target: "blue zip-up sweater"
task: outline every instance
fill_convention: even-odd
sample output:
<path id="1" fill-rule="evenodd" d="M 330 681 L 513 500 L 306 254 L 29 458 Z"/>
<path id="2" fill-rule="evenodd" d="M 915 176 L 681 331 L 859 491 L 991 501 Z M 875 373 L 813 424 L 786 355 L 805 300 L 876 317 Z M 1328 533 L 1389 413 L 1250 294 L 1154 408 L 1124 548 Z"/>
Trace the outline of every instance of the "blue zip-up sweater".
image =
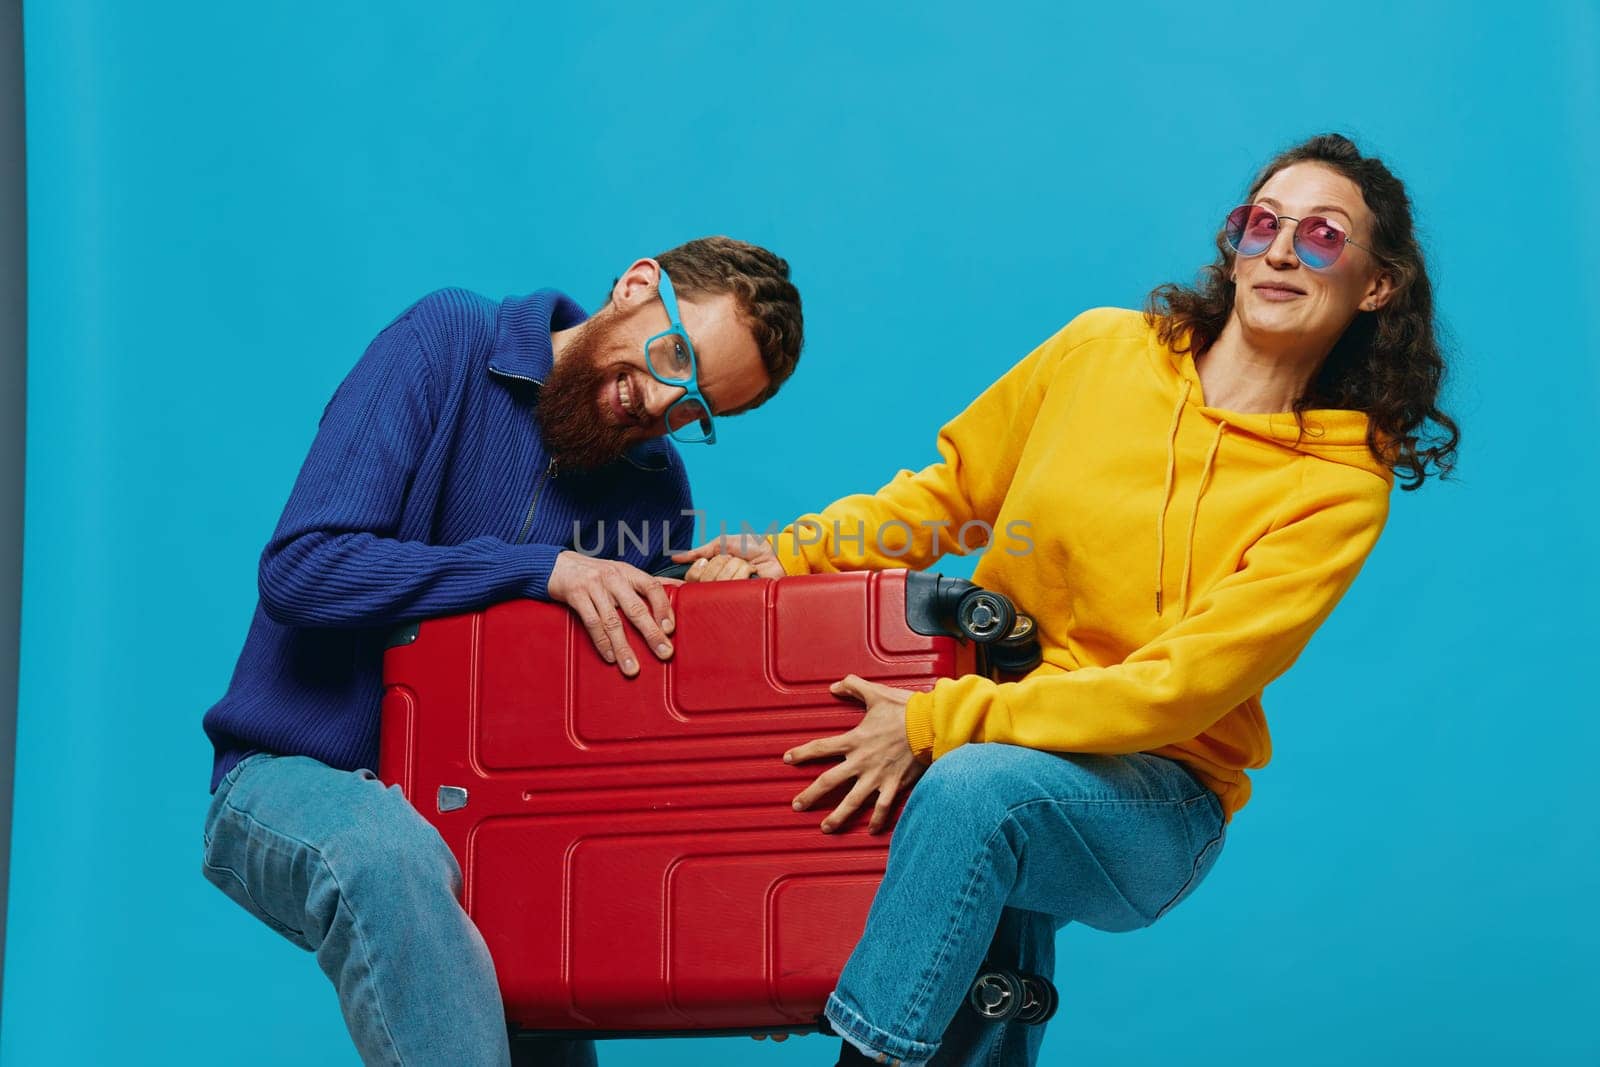
<path id="1" fill-rule="evenodd" d="M 283 514 L 259 561 L 259 600 L 228 690 L 202 720 L 215 751 L 211 790 L 240 758 L 252 751 L 307 755 L 340 769 L 377 766 L 382 657 L 386 637 L 397 624 L 479 608 L 516 597 L 548 599 L 547 583 L 558 553 L 578 545 L 598 553 L 651 571 L 693 542 L 692 498 L 681 457 L 666 438 L 643 443 L 609 466 L 588 473 L 555 470 L 536 422 L 535 398 L 553 363 L 550 333 L 586 321 L 581 307 L 553 289 L 499 302 L 452 288 L 428 295 L 408 309 L 378 335 L 329 401 Z"/>

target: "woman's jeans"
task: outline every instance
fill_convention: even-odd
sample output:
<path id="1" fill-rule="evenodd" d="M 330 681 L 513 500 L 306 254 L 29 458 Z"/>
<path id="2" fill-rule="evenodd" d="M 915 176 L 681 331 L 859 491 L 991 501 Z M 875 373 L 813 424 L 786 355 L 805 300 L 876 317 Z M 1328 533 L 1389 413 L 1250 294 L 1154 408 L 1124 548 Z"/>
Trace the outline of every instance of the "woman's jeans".
<path id="1" fill-rule="evenodd" d="M 1178 763 L 1145 753 L 1117 756 L 1048 753 L 1000 743 L 962 745 L 934 762 L 914 787 L 892 837 L 887 872 L 870 910 L 866 929 L 825 1008 L 832 1027 L 870 1057 L 911 1064 L 1011 1066 L 1035 1063 L 1045 1027 L 986 1021 L 962 1004 L 984 962 L 1049 977 L 1053 972 L 1055 931 L 1072 920 L 1109 932 L 1150 926 L 1195 890 L 1214 864 L 1225 840 L 1224 815 L 1218 798 Z M 1070 1011 L 1071 983 L 1060 991 Z"/>
<path id="2" fill-rule="evenodd" d="M 261 921 L 315 957 L 337 990 L 344 1019 L 364 1064 L 469 1067 L 510 1064 L 507 1027 L 492 961 L 480 933 L 457 901 L 462 875 L 452 852 L 395 787 L 386 788 L 369 770 L 339 771 L 308 757 L 256 754 L 238 763 L 218 786 L 205 819 L 203 870 L 206 878 Z M 561 1067 L 595 1064 L 592 1041 L 550 1041 L 528 1051 L 529 1062 Z"/>

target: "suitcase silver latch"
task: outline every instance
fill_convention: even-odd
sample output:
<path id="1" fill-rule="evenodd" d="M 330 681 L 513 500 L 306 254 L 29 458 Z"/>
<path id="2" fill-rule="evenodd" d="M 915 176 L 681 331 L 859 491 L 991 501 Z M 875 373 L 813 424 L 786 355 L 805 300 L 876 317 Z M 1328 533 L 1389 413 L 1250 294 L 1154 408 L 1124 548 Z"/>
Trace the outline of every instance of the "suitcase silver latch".
<path id="1" fill-rule="evenodd" d="M 468 802 L 468 792 L 466 788 L 455 786 L 440 786 L 437 795 L 437 810 L 442 813 L 457 810 L 465 807 Z"/>

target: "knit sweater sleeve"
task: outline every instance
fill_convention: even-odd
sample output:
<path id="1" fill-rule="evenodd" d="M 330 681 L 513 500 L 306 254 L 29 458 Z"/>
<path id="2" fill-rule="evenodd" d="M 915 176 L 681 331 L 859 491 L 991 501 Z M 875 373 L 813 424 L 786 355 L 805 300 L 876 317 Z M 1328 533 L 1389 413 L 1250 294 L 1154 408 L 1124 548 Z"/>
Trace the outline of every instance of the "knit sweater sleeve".
<path id="1" fill-rule="evenodd" d="M 259 560 L 259 593 L 264 613 L 281 624 L 308 627 L 376 627 L 475 609 L 518 596 L 546 599 L 548 578 L 562 546 L 512 543 L 488 535 L 447 547 L 397 539 L 407 491 L 426 451 L 438 414 L 438 394 L 444 388 L 442 354 L 424 340 L 415 317 L 471 314 L 447 292 L 425 298 L 381 331 L 326 405 L 315 437 L 277 527 Z"/>

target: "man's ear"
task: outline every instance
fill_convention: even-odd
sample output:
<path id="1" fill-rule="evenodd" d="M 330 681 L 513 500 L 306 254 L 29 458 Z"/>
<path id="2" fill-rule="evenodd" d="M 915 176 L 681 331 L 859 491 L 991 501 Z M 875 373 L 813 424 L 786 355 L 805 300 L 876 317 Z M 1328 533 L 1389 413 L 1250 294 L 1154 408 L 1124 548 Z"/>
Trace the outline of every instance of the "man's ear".
<path id="1" fill-rule="evenodd" d="M 661 268 L 653 258 L 642 258 L 634 262 L 613 284 L 610 301 L 622 311 L 628 311 L 655 297 L 659 284 Z"/>

